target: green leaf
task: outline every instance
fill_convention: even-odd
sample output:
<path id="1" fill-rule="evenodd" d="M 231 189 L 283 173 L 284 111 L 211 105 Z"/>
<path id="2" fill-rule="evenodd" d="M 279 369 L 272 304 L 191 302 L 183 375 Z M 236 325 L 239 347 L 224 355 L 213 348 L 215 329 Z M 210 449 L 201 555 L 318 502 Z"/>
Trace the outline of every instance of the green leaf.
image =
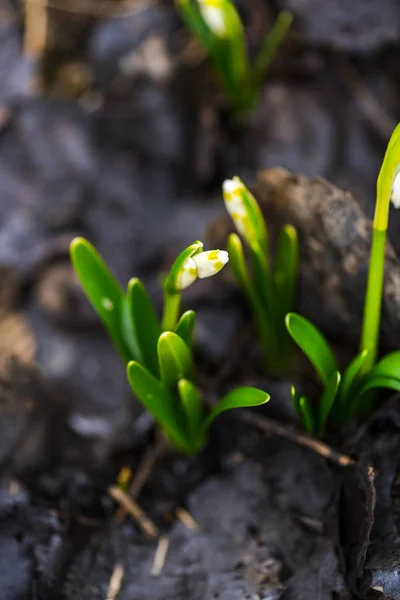
<path id="1" fill-rule="evenodd" d="M 335 401 L 341 380 L 341 376 L 338 371 L 333 373 L 328 382 L 320 399 L 318 407 L 318 427 L 317 434 L 321 436 L 324 432 L 327 420 L 330 412 Z"/>
<path id="2" fill-rule="evenodd" d="M 305 430 L 309 433 L 313 434 L 315 430 L 315 421 L 312 407 L 307 397 L 298 394 L 294 386 L 291 386 L 291 391 L 292 403 Z"/>
<path id="3" fill-rule="evenodd" d="M 345 411 L 351 401 L 351 396 L 355 391 L 355 384 L 364 364 L 368 354 L 368 350 L 364 350 L 352 360 L 346 369 L 343 375 L 339 390 L 339 401 L 343 411 Z"/>
<path id="4" fill-rule="evenodd" d="M 125 296 L 123 290 L 109 270 L 96 249 L 85 238 L 75 238 L 70 244 L 70 255 L 73 266 L 87 297 L 101 319 L 115 346 L 126 363 L 132 359 L 132 353 L 124 339 L 122 327 Z"/>
<path id="5" fill-rule="evenodd" d="M 285 225 L 282 229 L 279 237 L 275 260 L 274 278 L 275 282 L 277 296 L 283 317 L 293 309 L 296 288 L 298 275 L 299 255 L 299 246 L 297 233 L 295 228 L 290 225 Z"/>
<path id="6" fill-rule="evenodd" d="M 180 451 L 188 452 L 188 443 L 186 437 L 184 418 L 181 408 L 177 399 L 161 385 L 160 381 L 154 377 L 151 373 L 141 365 L 134 361 L 130 361 L 127 367 L 127 374 L 128 380 L 134 392 L 142 404 L 150 411 L 166 434 L 171 443 Z"/>
<path id="7" fill-rule="evenodd" d="M 190 350 L 192 349 L 193 341 L 193 335 L 195 323 L 196 316 L 195 311 L 191 310 L 187 310 L 181 317 L 176 327 L 175 332 L 179 337 L 183 340 Z"/>
<path id="8" fill-rule="evenodd" d="M 254 65 L 252 78 L 253 82 L 253 86 L 256 92 L 260 89 L 267 70 L 275 56 L 277 51 L 288 31 L 291 25 L 293 18 L 292 14 L 287 11 L 281 11 L 278 15 L 277 19 L 271 31 L 268 33 L 256 59 Z"/>
<path id="9" fill-rule="evenodd" d="M 301 396 L 297 393 L 297 391 L 293 385 L 291 387 L 291 393 L 292 403 L 299 417 L 301 417 L 301 415 L 299 411 L 299 401 Z"/>
<path id="10" fill-rule="evenodd" d="M 140 361 L 151 373 L 157 377 L 159 373 L 157 349 L 158 340 L 161 332 L 161 328 L 149 296 L 141 281 L 136 278 L 129 280 L 127 296 L 132 326 L 132 334 L 139 352 Z"/>
<path id="11" fill-rule="evenodd" d="M 247 231 L 246 236 L 246 240 L 250 247 L 255 245 L 259 246 L 262 255 L 267 266 L 268 264 L 268 233 L 266 223 L 260 207 L 258 203 L 254 197 L 244 184 L 242 180 L 238 177 L 234 177 L 234 181 L 238 182 L 238 191 L 241 197 L 246 216 L 246 227 Z"/>
<path id="12" fill-rule="evenodd" d="M 400 380 L 394 378 L 382 376 L 378 376 L 374 377 L 366 377 L 366 381 L 360 389 L 357 396 L 357 401 L 354 408 L 354 414 L 360 410 L 360 402 L 363 396 L 369 391 L 374 389 L 385 388 L 391 389 L 395 391 L 400 392 Z"/>
<path id="13" fill-rule="evenodd" d="M 299 399 L 299 412 L 301 420 L 306 431 L 311 435 L 315 434 L 316 428 L 316 424 L 313 411 L 313 408 L 308 398 L 302 395 Z"/>
<path id="14" fill-rule="evenodd" d="M 193 366 L 191 353 L 188 347 L 182 339 L 176 334 L 172 332 L 165 332 L 159 337 L 158 344 L 158 357 L 161 380 L 165 388 L 170 390 L 175 391 L 180 379 L 190 379 L 192 376 Z"/>
<path id="15" fill-rule="evenodd" d="M 229 264 L 234 275 L 238 283 L 241 287 L 253 312 L 259 336 L 260 343 L 262 347 L 265 358 L 267 364 L 271 364 L 272 360 L 276 356 L 275 339 L 275 329 L 273 320 L 270 313 L 265 308 L 264 303 L 255 288 L 248 272 L 244 256 L 243 247 L 241 240 L 235 232 L 229 235 L 227 247 L 229 255 Z"/>
<path id="16" fill-rule="evenodd" d="M 192 257 L 196 254 L 202 252 L 203 248 L 203 243 L 200 241 L 196 241 L 191 245 L 181 252 L 174 262 L 166 279 L 164 283 L 164 288 L 167 293 L 172 295 L 173 294 L 180 293 L 181 291 L 177 284 L 179 276 L 183 268 L 185 262 L 188 258 Z"/>
<path id="17" fill-rule="evenodd" d="M 231 233 L 228 238 L 227 244 L 227 248 L 229 255 L 229 265 L 236 279 L 241 287 L 247 292 L 251 286 L 251 285 L 243 250 L 243 246 L 240 237 L 235 233 Z"/>
<path id="18" fill-rule="evenodd" d="M 124 340 L 130 351 L 131 355 L 131 360 L 134 360 L 138 362 L 143 363 L 143 361 L 133 325 L 131 314 L 131 309 L 127 298 L 125 295 L 122 307 L 121 316 L 121 327 L 122 333 Z"/>
<path id="19" fill-rule="evenodd" d="M 368 378 L 371 377 L 382 376 L 400 380 L 400 351 L 396 351 L 389 354 L 382 358 L 370 372 L 367 376 Z"/>
<path id="20" fill-rule="evenodd" d="M 186 418 L 188 443 L 192 445 L 194 453 L 201 449 L 205 442 L 205 433 L 204 429 L 205 415 L 202 399 L 193 383 L 185 379 L 181 379 L 178 383 L 178 389 L 181 402 Z"/>
<path id="21" fill-rule="evenodd" d="M 206 428 L 210 425 L 218 415 L 225 411 L 236 408 L 241 408 L 257 406 L 264 404 L 269 401 L 270 397 L 266 392 L 252 387 L 241 387 L 229 393 L 222 398 L 213 409 L 206 420 Z"/>
<path id="22" fill-rule="evenodd" d="M 338 370 L 336 360 L 330 347 L 325 338 L 317 328 L 309 321 L 303 317 L 295 313 L 289 313 L 286 317 L 286 326 L 290 335 L 296 343 L 308 358 L 315 368 L 323 383 L 326 387 L 332 375 Z"/>

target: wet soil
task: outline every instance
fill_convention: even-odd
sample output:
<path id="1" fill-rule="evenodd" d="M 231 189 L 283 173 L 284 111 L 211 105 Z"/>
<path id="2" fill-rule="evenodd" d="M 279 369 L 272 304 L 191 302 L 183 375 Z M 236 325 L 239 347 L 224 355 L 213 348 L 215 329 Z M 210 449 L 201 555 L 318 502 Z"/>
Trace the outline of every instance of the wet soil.
<path id="1" fill-rule="evenodd" d="M 269 406 L 253 414 L 281 423 L 281 435 L 244 422 L 239 414 L 222 416 L 214 427 L 208 447 L 194 460 L 165 452 L 154 464 L 136 500 L 162 536 L 150 540 L 134 518 L 115 519 L 118 507 L 108 492 L 123 465 L 137 472 L 147 452 L 158 443 L 153 422 L 140 408 L 126 383 L 124 369 L 79 287 L 68 260 L 69 241 L 82 234 L 94 243 L 124 285 L 132 275 L 143 279 L 159 311 L 162 301 L 160 280 L 179 251 L 198 237 L 223 249 L 230 226 L 224 214 L 220 188 L 223 178 L 238 174 L 255 190 L 269 224 L 272 246 L 279 227 L 289 221 L 297 226 L 302 244 L 298 309 L 321 327 L 345 363 L 357 348 L 377 174 L 388 137 L 400 117 L 399 72 L 400 8 L 395 0 L 308 2 L 253 0 L 238 3 L 253 53 L 281 8 L 294 11 L 294 27 L 272 67 L 253 113 L 239 118 L 231 114 L 204 55 L 181 25 L 171 2 L 125 3 L 91 0 L 82 3 L 54 0 L 48 10 L 47 37 L 43 57 L 27 51 L 22 2 L 0 1 L 0 549 L 0 597 L 5 600 L 281 600 L 400 598 L 399 398 L 383 398 L 370 420 L 331 434 L 326 443 L 352 460 L 342 463 L 317 447 L 307 447 L 289 401 L 291 379 L 273 379 L 265 374 L 247 308 L 227 270 L 218 278 L 196 282 L 184 295 L 185 305 L 197 311 L 196 347 L 199 381 L 209 402 L 236 385 L 258 385 L 271 393 Z M 391 214 L 381 345 L 383 351 L 397 348 L 400 328 L 399 215 Z M 313 374 L 306 370 L 295 375 L 300 385 L 309 386 Z"/>

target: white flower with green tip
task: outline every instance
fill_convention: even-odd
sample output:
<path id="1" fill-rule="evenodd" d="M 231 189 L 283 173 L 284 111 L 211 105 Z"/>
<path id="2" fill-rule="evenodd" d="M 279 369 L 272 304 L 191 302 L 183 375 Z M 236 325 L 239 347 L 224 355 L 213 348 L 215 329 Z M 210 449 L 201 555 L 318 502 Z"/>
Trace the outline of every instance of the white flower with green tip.
<path id="1" fill-rule="evenodd" d="M 196 266 L 197 270 L 197 276 L 201 279 L 209 277 L 214 275 L 218 273 L 224 266 L 229 261 L 229 257 L 228 252 L 224 251 L 216 250 L 210 250 L 212 251 L 207 251 L 194 255 L 192 259 Z"/>
<path id="2" fill-rule="evenodd" d="M 222 269 L 229 259 L 228 253 L 226 251 L 214 250 L 199 253 L 187 258 L 184 262 L 177 276 L 176 283 L 177 288 L 181 291 L 188 287 L 198 278 L 203 279 L 215 275 Z"/>
<path id="3" fill-rule="evenodd" d="M 225 37 L 228 31 L 225 11 L 222 8 L 222 3 L 218 0 L 199 0 L 198 4 L 199 6 L 200 12 L 204 20 L 213 33 L 219 37 Z"/>
<path id="4" fill-rule="evenodd" d="M 184 262 L 177 276 L 176 285 L 177 289 L 181 291 L 185 289 L 191 285 L 197 278 L 197 267 L 192 257 L 188 257 Z"/>
<path id="5" fill-rule="evenodd" d="M 238 232 L 247 242 L 250 245 L 256 242 L 262 245 L 265 243 L 265 228 L 261 212 L 253 196 L 237 176 L 232 179 L 225 180 L 223 184 L 223 193 L 225 204 L 227 211 L 231 217 Z"/>

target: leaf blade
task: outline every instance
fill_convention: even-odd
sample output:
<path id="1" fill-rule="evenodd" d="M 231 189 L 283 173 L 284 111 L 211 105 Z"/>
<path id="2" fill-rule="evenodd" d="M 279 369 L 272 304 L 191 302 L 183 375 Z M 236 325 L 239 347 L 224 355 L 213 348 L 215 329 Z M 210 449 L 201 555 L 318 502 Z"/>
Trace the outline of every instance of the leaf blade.
<path id="1" fill-rule="evenodd" d="M 181 402 L 186 417 L 187 431 L 187 435 L 188 441 L 192 447 L 194 453 L 201 449 L 205 442 L 205 435 L 204 426 L 205 416 L 203 403 L 202 399 L 193 383 L 185 379 L 181 379 L 178 383 L 178 389 Z"/>
<path id="2" fill-rule="evenodd" d="M 132 353 L 126 343 L 122 332 L 123 308 L 125 295 L 121 287 L 110 271 L 100 255 L 91 243 L 83 238 L 75 238 L 70 244 L 70 255 L 72 264 L 84 291 L 89 301 L 101 319 L 113 342 L 125 362 L 131 361 Z"/>
<path id="3" fill-rule="evenodd" d="M 283 314 L 283 318 L 292 310 L 294 302 L 298 275 L 299 255 L 299 244 L 296 229 L 290 225 L 285 225 L 282 229 L 279 237 L 276 254 L 274 269 L 274 278 L 278 297 L 281 308 L 281 314 Z"/>
<path id="4" fill-rule="evenodd" d="M 322 382 L 326 387 L 332 374 L 338 371 L 336 360 L 334 355 L 327 341 L 320 331 L 309 321 L 296 313 L 289 313 L 285 319 L 287 328 L 289 333 L 293 339 L 313 365 L 321 379 Z"/>
<path id="5" fill-rule="evenodd" d="M 328 382 L 320 399 L 318 407 L 318 420 L 317 431 L 318 435 L 323 435 L 327 421 L 332 408 L 337 397 L 337 393 L 340 385 L 341 377 L 339 371 L 336 371 L 331 377 Z"/>
<path id="6" fill-rule="evenodd" d="M 164 387 L 169 390 L 175 391 L 180 379 L 190 379 L 193 371 L 193 363 L 191 353 L 184 341 L 176 334 L 172 332 L 164 332 L 159 338 L 157 348 L 158 357 L 161 381 Z"/>
<path id="7" fill-rule="evenodd" d="M 232 391 L 224 396 L 211 411 L 206 420 L 206 427 L 208 427 L 220 413 L 236 408 L 241 408 L 257 406 L 264 404 L 269 401 L 270 397 L 266 392 L 252 387 L 242 387 Z"/>
<path id="8" fill-rule="evenodd" d="M 161 331 L 161 327 L 148 294 L 142 282 L 137 278 L 132 278 L 128 284 L 128 291 L 127 296 L 132 326 L 133 335 L 140 353 L 140 359 L 143 364 L 156 378 L 159 374 L 159 370 L 157 350 L 157 344 Z"/>
<path id="9" fill-rule="evenodd" d="M 183 340 L 191 351 L 193 344 L 193 336 L 196 317 L 196 313 L 192 310 L 188 310 L 181 316 L 175 329 L 175 333 Z"/>
<path id="10" fill-rule="evenodd" d="M 188 447 L 185 431 L 183 418 L 178 401 L 171 393 L 164 389 L 160 382 L 146 369 L 140 364 L 135 361 L 130 361 L 127 366 L 127 377 L 132 389 L 140 401 L 145 407 L 154 417 L 175 447 L 186 452 Z"/>

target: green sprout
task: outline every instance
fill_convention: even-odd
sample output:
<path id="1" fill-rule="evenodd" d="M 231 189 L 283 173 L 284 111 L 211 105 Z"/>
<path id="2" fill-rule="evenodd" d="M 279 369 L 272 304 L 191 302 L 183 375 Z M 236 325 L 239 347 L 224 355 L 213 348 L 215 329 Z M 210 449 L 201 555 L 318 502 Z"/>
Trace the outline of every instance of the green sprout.
<path id="1" fill-rule="evenodd" d="M 285 225 L 282 229 L 278 241 L 274 262 L 270 262 L 267 228 L 261 210 L 255 199 L 239 178 L 224 181 L 223 192 L 226 208 L 239 234 L 231 233 L 228 239 L 228 249 L 231 269 L 247 299 L 255 318 L 257 329 L 267 368 L 271 371 L 279 372 L 289 368 L 294 347 L 285 327 L 285 315 L 293 309 L 298 273 L 299 254 L 297 233 L 293 226 Z M 241 237 L 246 244 L 252 269 L 248 269 Z"/>
<path id="2" fill-rule="evenodd" d="M 203 401 L 194 383 L 193 334 L 196 316 L 194 310 L 180 313 L 181 293 L 198 278 L 209 277 L 219 272 L 228 261 L 228 252 L 216 250 L 203 252 L 203 243 L 196 242 L 184 250 L 175 261 L 164 283 L 164 309 L 162 323 L 158 318 L 148 294 L 141 281 L 136 278 L 130 280 L 125 293 L 95 248 L 85 239 L 77 238 L 72 241 L 70 250 L 72 263 L 88 299 L 100 317 L 114 344 L 127 366 L 128 381 L 140 402 L 151 412 L 170 443 L 179 451 L 186 454 L 194 454 L 200 451 L 206 442 L 210 425 L 220 413 L 230 409 L 260 405 L 270 400 L 268 394 L 255 388 L 247 387 L 238 388 L 224 396 L 211 411 L 206 412 Z"/>
<path id="3" fill-rule="evenodd" d="M 263 43 L 253 64 L 250 64 L 246 44 L 244 28 L 237 10 L 231 0 L 176 0 L 176 6 L 182 18 L 207 51 L 213 63 L 223 87 L 234 109 L 240 111 L 250 110 L 256 101 L 266 72 L 277 50 L 285 36 L 292 22 L 292 14 L 286 11 L 279 13 L 275 24 Z"/>
<path id="4" fill-rule="evenodd" d="M 397 209 L 400 205 L 400 123 L 392 134 L 377 181 L 377 196 L 373 226 L 373 232 L 360 347 L 360 353 L 352 360 L 342 375 L 339 371 L 336 359 L 328 343 L 320 331 L 305 318 L 293 313 L 287 315 L 286 324 L 289 334 L 308 358 L 315 368 L 324 389 L 318 404 L 313 404 L 308 398 L 301 396 L 292 387 L 292 399 L 299 416 L 308 432 L 319 435 L 323 435 L 328 419 L 335 424 L 343 423 L 354 415 L 366 413 L 371 410 L 374 397 L 373 390 L 384 388 L 400 391 L 400 350 L 390 353 L 377 362 L 380 323 L 384 274 L 384 264 L 390 200 Z"/>

